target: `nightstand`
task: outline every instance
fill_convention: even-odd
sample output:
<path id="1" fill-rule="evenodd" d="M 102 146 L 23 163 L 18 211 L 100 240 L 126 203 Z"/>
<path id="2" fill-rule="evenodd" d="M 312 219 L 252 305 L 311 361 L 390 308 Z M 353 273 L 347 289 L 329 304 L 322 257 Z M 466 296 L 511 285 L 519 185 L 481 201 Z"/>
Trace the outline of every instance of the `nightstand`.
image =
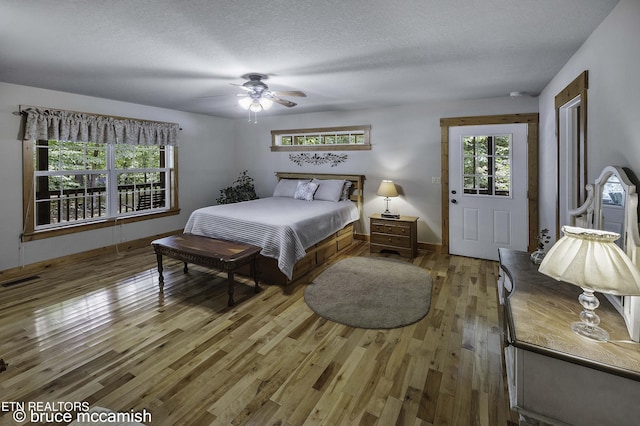
<path id="1" fill-rule="evenodd" d="M 370 253 L 378 253 L 384 250 L 393 251 L 405 257 L 413 258 L 417 256 L 417 221 L 418 217 L 408 216 L 402 216 L 398 219 L 388 218 L 384 218 L 377 213 L 370 216 Z"/>

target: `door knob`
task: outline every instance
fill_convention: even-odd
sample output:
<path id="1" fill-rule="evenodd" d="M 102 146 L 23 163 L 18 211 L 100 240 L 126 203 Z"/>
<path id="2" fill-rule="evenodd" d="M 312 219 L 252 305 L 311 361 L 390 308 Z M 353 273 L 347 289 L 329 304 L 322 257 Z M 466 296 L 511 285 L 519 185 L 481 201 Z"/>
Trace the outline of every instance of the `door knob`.
<path id="1" fill-rule="evenodd" d="M 456 190 L 452 190 L 451 193 L 455 195 L 457 192 Z"/>
<path id="2" fill-rule="evenodd" d="M 452 199 L 451 201 L 453 204 L 457 204 L 457 200 L 456 199 Z"/>

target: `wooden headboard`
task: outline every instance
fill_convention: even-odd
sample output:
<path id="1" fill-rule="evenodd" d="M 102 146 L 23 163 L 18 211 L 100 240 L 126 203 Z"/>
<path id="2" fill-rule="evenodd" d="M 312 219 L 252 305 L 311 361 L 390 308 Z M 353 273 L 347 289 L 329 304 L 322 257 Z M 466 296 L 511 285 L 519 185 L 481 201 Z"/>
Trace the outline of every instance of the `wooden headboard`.
<path id="1" fill-rule="evenodd" d="M 289 172 L 276 172 L 277 179 L 311 179 L 315 178 L 320 180 L 325 179 L 337 179 L 350 181 L 352 184 L 350 192 L 350 200 L 357 203 L 358 209 L 362 211 L 363 193 L 363 188 L 365 177 L 364 175 L 336 174 L 303 173 Z"/>

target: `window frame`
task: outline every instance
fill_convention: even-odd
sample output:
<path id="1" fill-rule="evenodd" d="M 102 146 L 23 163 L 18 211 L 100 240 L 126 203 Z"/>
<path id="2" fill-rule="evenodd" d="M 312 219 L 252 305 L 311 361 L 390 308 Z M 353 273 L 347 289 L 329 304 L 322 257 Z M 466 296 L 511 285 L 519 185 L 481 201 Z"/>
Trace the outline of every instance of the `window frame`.
<path id="1" fill-rule="evenodd" d="M 34 159 L 34 148 L 38 141 L 31 139 L 22 140 L 23 172 L 23 231 L 21 237 L 23 242 L 53 237 L 124 224 L 180 214 L 180 210 L 178 202 L 179 197 L 178 190 L 178 147 L 174 145 L 168 153 L 172 158 L 173 164 L 169 169 L 167 178 L 169 195 L 166 201 L 166 209 L 151 209 L 147 211 L 96 219 L 89 221 L 84 221 L 53 226 L 42 229 L 36 229 L 35 222 L 35 191 L 34 182 L 36 178 Z M 117 173 L 114 169 L 111 173 Z"/>
<path id="2" fill-rule="evenodd" d="M 271 147 L 271 151 L 329 151 L 371 150 L 370 133 L 371 125 L 359 125 L 357 126 L 350 126 L 300 129 L 272 130 L 271 133 L 272 138 Z M 364 135 L 364 144 L 328 144 L 306 145 L 281 145 L 279 142 L 283 136 L 290 136 L 294 137 L 305 136 L 329 135 L 338 133 L 355 133 Z"/>

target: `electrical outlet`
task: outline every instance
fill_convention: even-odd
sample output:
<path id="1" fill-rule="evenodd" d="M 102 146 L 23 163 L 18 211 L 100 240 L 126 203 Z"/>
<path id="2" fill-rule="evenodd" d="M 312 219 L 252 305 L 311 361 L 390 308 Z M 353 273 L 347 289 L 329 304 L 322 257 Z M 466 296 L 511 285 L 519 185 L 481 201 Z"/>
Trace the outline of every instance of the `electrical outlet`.
<path id="1" fill-rule="evenodd" d="M 440 177 L 436 176 L 432 177 L 432 183 L 435 184 L 440 184 L 441 182 Z"/>

